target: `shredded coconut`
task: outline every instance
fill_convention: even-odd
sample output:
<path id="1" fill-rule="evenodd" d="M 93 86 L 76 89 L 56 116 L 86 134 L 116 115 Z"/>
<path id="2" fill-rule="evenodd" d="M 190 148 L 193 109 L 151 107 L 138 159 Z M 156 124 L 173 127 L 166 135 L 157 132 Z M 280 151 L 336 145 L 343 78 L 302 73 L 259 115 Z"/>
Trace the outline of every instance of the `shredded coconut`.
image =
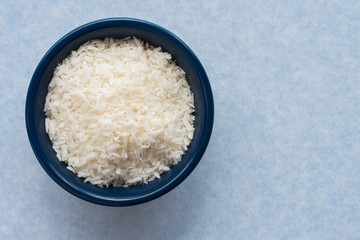
<path id="1" fill-rule="evenodd" d="M 59 160 L 67 163 L 68 169 L 92 184 L 100 186 L 127 186 L 145 184 L 157 178 L 164 172 L 169 171 L 171 166 L 177 164 L 181 159 L 193 137 L 194 127 L 194 99 L 184 72 L 181 68 L 174 63 L 171 55 L 136 38 L 115 39 L 107 38 L 103 40 L 91 40 L 80 46 L 78 50 L 74 51 L 56 67 L 51 81 L 49 85 L 44 110 L 46 115 L 45 124 L 46 130 Z"/>

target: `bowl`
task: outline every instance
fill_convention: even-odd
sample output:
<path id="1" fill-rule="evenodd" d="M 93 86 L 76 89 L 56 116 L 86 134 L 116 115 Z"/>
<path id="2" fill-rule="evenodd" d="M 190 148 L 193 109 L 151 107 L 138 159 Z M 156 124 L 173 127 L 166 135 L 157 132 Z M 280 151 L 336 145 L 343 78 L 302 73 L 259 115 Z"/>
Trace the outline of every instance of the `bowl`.
<path id="1" fill-rule="evenodd" d="M 110 18 L 94 21 L 79 27 L 68 33 L 54 44 L 42 58 L 33 75 L 27 92 L 25 115 L 28 137 L 33 150 L 39 162 L 48 175 L 65 190 L 80 198 L 93 203 L 111 206 L 128 206 L 146 202 L 162 196 L 180 184 L 196 167 L 203 155 L 208 144 L 212 131 L 214 115 L 214 105 L 211 87 L 205 71 L 199 60 L 190 48 L 181 40 L 171 32 L 155 24 L 143 20 L 126 18 Z M 187 80 L 194 95 L 195 108 L 194 137 L 186 152 L 179 163 L 171 167 L 169 171 L 162 174 L 160 178 L 152 181 L 147 184 L 129 187 L 114 187 L 104 188 L 90 184 L 67 169 L 65 163 L 59 161 L 53 148 L 50 140 L 45 130 L 45 115 L 43 110 L 48 86 L 56 66 L 74 50 L 84 43 L 91 39 L 103 39 L 107 37 L 122 38 L 134 36 L 154 46 L 161 46 L 163 50 L 170 53 L 177 64 L 186 72 Z"/>

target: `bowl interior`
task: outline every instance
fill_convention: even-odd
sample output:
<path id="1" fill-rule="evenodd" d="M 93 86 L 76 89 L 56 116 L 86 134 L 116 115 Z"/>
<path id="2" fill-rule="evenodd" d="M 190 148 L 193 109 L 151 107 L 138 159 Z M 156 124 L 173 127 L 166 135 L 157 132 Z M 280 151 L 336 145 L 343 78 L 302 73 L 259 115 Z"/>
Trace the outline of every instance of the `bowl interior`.
<path id="1" fill-rule="evenodd" d="M 153 24 L 139 20 L 129 19 L 107 19 L 88 24 L 78 28 L 68 34 L 61 39 L 48 51 L 39 64 L 34 74 L 29 87 L 26 105 L 26 121 L 29 138 L 35 154 L 43 168 L 58 184 L 71 193 L 85 200 L 99 204 L 120 206 L 136 204 L 151 200 L 164 194 L 182 182 L 193 170 L 203 155 L 210 137 L 213 123 L 213 101 L 210 86 L 205 72 L 199 61 L 192 51 L 178 38 L 166 30 Z M 103 188 L 85 183 L 83 178 L 78 177 L 67 169 L 65 163 L 59 161 L 55 152 L 52 148 L 52 144 L 45 130 L 45 115 L 43 111 L 47 89 L 55 67 L 74 50 L 90 39 L 103 39 L 107 37 L 121 38 L 134 36 L 154 46 L 161 46 L 163 50 L 170 53 L 175 61 L 185 72 L 191 89 L 194 94 L 195 106 L 195 124 L 194 138 L 179 164 L 172 166 L 170 171 L 162 174 L 160 179 L 155 180 L 147 184 L 128 188 L 118 187 Z"/>

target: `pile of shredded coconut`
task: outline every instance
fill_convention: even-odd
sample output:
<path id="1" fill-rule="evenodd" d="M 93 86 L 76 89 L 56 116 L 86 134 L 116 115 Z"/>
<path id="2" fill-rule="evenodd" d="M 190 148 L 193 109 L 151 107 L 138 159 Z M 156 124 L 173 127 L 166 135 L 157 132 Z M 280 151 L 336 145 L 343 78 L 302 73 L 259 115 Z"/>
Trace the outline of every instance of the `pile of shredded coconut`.
<path id="1" fill-rule="evenodd" d="M 92 184 L 102 186 L 127 186 L 143 184 L 160 177 L 161 173 L 168 171 L 170 166 L 178 163 L 193 138 L 194 126 L 194 99 L 183 70 L 173 62 L 170 54 L 162 51 L 160 47 L 156 48 L 136 38 L 117 39 L 107 38 L 103 40 L 92 40 L 80 46 L 78 50 L 74 51 L 56 67 L 53 77 L 49 85 L 44 110 L 46 115 L 45 126 L 50 139 L 60 161 L 67 163 L 68 169 Z"/>

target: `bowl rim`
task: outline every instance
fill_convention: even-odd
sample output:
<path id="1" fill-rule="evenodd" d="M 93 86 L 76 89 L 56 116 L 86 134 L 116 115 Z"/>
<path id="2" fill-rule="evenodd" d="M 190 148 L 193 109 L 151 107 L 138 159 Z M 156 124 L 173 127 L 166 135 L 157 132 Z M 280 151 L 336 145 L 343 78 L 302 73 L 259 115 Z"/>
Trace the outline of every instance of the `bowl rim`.
<path id="1" fill-rule="evenodd" d="M 187 44 L 174 34 L 168 30 L 158 25 L 141 19 L 131 18 L 115 17 L 96 20 L 82 25 L 67 33 L 54 44 L 45 54 L 40 61 L 35 70 L 30 81 L 26 97 L 25 112 L 25 119 L 28 138 L 34 153 L 39 163 L 46 172 L 57 184 L 70 193 L 84 200 L 97 204 L 109 206 L 129 206 L 147 202 L 157 198 L 165 194 L 177 186 L 186 179 L 195 168 L 201 159 L 209 143 L 213 127 L 214 119 L 214 101 L 210 83 L 204 68 L 195 54 Z M 34 113 L 30 110 L 39 83 L 44 72 L 50 61 L 64 46 L 85 33 L 104 28 L 116 26 L 120 23 L 133 23 L 151 27 L 167 35 L 173 39 L 184 48 L 191 57 L 197 70 L 201 80 L 201 84 L 204 89 L 205 111 L 206 119 L 201 137 L 201 142 L 197 148 L 195 153 L 196 157 L 193 158 L 176 177 L 172 179 L 169 183 L 154 191 L 136 198 L 114 198 L 101 196 L 79 188 L 62 176 L 48 163 L 38 140 L 38 136 L 35 129 L 35 123 L 32 121 Z"/>

